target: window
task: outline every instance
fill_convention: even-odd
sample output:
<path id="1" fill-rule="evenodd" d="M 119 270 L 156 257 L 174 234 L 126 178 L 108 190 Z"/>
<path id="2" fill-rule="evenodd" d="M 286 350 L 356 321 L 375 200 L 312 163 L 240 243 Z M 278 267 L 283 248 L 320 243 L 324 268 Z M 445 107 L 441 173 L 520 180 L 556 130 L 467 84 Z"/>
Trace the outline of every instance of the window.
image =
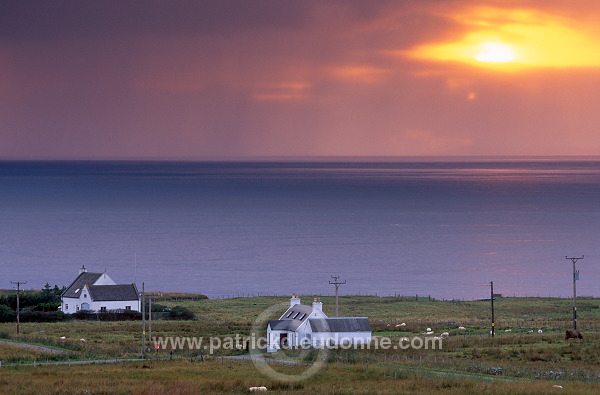
<path id="1" fill-rule="evenodd" d="M 106 312 L 107 310 L 106 306 L 101 306 L 100 309 L 101 312 Z"/>
<path id="2" fill-rule="evenodd" d="M 87 294 L 84 293 L 83 297 L 84 295 L 84 298 L 87 298 Z"/>
<path id="3" fill-rule="evenodd" d="M 300 313 L 301 312 L 297 312 L 292 319 L 296 319 Z"/>
<path id="4" fill-rule="evenodd" d="M 287 316 L 287 318 L 290 318 L 291 316 L 294 312 L 295 311 L 291 311 Z"/>
<path id="5" fill-rule="evenodd" d="M 130 311 L 131 310 L 131 306 L 125 306 L 125 310 Z"/>
<path id="6" fill-rule="evenodd" d="M 76 305 L 76 311 L 79 311 L 80 307 L 79 309 L 79 305 Z"/>
<path id="7" fill-rule="evenodd" d="M 68 304 L 65 304 L 65 310 L 68 310 L 69 306 L 68 308 Z"/>
<path id="8" fill-rule="evenodd" d="M 298 319 L 302 320 L 306 317 L 306 313 L 305 313 Z"/>

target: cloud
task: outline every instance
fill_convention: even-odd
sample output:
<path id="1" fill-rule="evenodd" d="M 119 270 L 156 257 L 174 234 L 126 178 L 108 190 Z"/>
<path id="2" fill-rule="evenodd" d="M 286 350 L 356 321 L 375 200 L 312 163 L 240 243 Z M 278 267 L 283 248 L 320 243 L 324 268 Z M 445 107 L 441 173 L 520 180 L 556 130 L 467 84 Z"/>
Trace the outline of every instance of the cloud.
<path id="1" fill-rule="evenodd" d="M 553 14 L 540 9 L 517 8 L 513 9 L 488 6 L 468 6 L 462 9 L 450 12 L 444 15 L 459 25 L 463 32 L 461 38 L 416 45 L 411 49 L 400 53 L 413 58 L 446 62 L 460 62 L 481 67 L 493 67 L 499 70 L 515 71 L 522 68 L 539 67 L 555 68 L 574 67 L 600 67 L 600 30 L 595 23 L 584 23 L 579 19 L 571 19 L 567 17 Z"/>

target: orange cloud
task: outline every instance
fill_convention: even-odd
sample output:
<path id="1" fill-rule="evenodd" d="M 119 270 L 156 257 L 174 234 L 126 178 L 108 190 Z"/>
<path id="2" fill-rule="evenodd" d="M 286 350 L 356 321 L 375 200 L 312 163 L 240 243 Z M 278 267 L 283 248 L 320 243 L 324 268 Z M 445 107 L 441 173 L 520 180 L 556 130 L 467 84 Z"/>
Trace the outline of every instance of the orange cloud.
<path id="1" fill-rule="evenodd" d="M 438 61 L 447 61 L 460 62 L 483 67 L 489 67 L 505 70 L 541 67 L 551 68 L 594 67 L 600 66 L 600 29 L 594 25 L 581 25 L 588 22 L 578 21 L 532 9 L 506 9 L 490 7 L 471 7 L 456 13 L 443 15 L 452 19 L 465 29 L 465 34 L 459 40 L 434 43 L 417 46 L 403 54 L 413 58 Z"/>
<path id="2" fill-rule="evenodd" d="M 309 83 L 305 82 L 282 82 L 278 83 L 266 84 L 257 87 L 256 92 L 252 95 L 253 99 L 260 101 L 282 101 L 301 100 L 309 97 L 308 91 L 313 86 Z"/>
<path id="3" fill-rule="evenodd" d="M 388 71 L 383 69 L 370 66 L 346 66 L 335 68 L 332 72 L 335 77 L 339 79 L 357 82 L 368 83 L 373 83 L 380 82 L 385 75 L 388 74 Z"/>

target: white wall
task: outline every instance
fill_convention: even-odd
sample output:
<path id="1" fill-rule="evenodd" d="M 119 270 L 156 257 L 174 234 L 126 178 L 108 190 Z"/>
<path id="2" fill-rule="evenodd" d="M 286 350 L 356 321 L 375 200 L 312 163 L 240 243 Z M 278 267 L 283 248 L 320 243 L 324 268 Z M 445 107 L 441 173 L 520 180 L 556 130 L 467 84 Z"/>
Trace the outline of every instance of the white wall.
<path id="1" fill-rule="evenodd" d="M 125 309 L 126 306 L 131 306 L 131 311 L 141 311 L 139 304 L 139 300 L 134 300 L 130 301 L 99 301 L 90 303 L 91 309 L 96 311 L 100 311 L 102 307 L 106 307 L 106 310 Z"/>
<path id="2" fill-rule="evenodd" d="M 61 306 L 62 311 L 65 313 L 71 314 L 75 312 L 76 312 L 76 306 L 80 306 L 80 302 L 78 298 L 63 298 Z"/>
<path id="3" fill-rule="evenodd" d="M 353 344 L 366 344 L 371 342 L 371 332 L 313 332 L 312 335 L 312 342 L 313 346 L 317 347 L 327 345 L 325 344 L 339 345 L 345 342 Z"/>

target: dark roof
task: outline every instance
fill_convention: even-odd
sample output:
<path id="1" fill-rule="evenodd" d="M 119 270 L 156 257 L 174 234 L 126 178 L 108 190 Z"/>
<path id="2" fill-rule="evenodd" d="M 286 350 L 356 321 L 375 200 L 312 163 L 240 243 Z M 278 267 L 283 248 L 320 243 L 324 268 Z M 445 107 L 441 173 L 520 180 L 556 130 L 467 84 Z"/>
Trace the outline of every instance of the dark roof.
<path id="1" fill-rule="evenodd" d="M 93 301 L 128 301 L 139 300 L 139 295 L 135 284 L 124 284 L 120 285 L 89 285 L 90 295 Z"/>
<path id="2" fill-rule="evenodd" d="M 286 330 L 291 331 L 294 329 L 290 329 L 290 327 L 294 320 L 270 320 L 269 323 L 271 330 Z"/>
<path id="3" fill-rule="evenodd" d="M 302 323 L 308 319 L 313 310 L 311 306 L 299 304 L 292 306 L 282 315 L 278 321 L 286 321 L 287 328 L 283 329 L 283 324 L 279 324 L 277 330 L 288 330 L 293 331 L 297 329 Z M 273 326 L 270 327 L 274 330 Z"/>
<path id="4" fill-rule="evenodd" d="M 292 319 L 296 316 L 296 312 L 300 314 L 296 318 L 303 316 L 301 315 L 306 314 L 307 316 L 311 314 L 313 310 L 311 306 L 310 306 L 298 304 L 295 305 L 290 307 L 280 318 L 280 320 L 288 319 Z"/>
<path id="5" fill-rule="evenodd" d="M 79 298 L 82 290 L 86 284 L 92 285 L 99 279 L 102 273 L 97 273 L 83 272 L 77 277 L 65 291 L 61 296 L 68 298 Z"/>
<path id="6" fill-rule="evenodd" d="M 308 319 L 313 332 L 370 332 L 372 331 L 367 317 L 344 317 L 342 318 L 318 318 Z"/>

